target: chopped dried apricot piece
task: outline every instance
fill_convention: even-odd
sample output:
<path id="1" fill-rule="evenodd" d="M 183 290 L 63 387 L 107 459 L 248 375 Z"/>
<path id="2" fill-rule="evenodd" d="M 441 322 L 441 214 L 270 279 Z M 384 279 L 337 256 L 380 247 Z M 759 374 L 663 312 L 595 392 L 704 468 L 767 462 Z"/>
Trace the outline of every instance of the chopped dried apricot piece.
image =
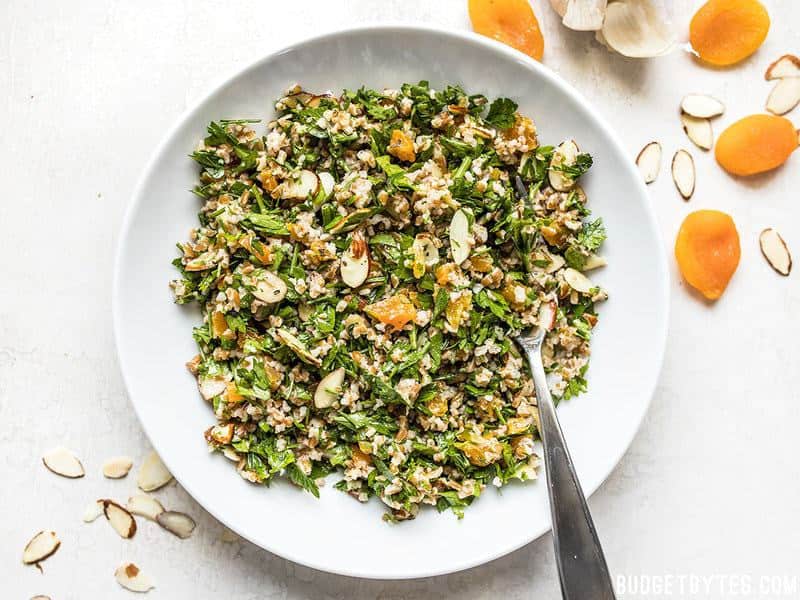
<path id="1" fill-rule="evenodd" d="M 226 387 L 225 398 L 226 402 L 231 403 L 236 403 L 241 402 L 245 398 L 238 391 L 235 383 L 231 382 L 228 382 Z"/>
<path id="2" fill-rule="evenodd" d="M 764 114 L 756 114 L 744 118 L 729 126 L 720 136 L 717 142 L 715 153 L 716 160 L 728 173 L 744 176 L 751 175 L 771 170 L 783 164 L 798 146 L 798 135 L 791 121 L 782 117 Z"/>
<path id="3" fill-rule="evenodd" d="M 380 322 L 393 327 L 398 330 L 416 317 L 417 311 L 413 304 L 405 294 L 397 294 L 395 295 L 365 307 L 365 312 L 372 317 Z"/>
<path id="4" fill-rule="evenodd" d="M 480 34 L 494 39 L 510 46 L 538 60 L 542 59 L 544 48 L 544 40 L 536 17 L 530 5 L 528 0 L 469 0 L 469 13 L 474 31 Z"/>
<path id="5" fill-rule="evenodd" d="M 399 129 L 392 130 L 390 141 L 387 150 L 388 154 L 392 155 L 400 160 L 413 163 L 416 157 L 412 140 L 408 135 Z"/>
<path id="6" fill-rule="evenodd" d="M 228 328 L 227 322 L 223 313 L 219 311 L 214 311 L 211 318 L 211 330 L 213 336 L 218 338 L 222 336 Z"/>
<path id="7" fill-rule="evenodd" d="M 690 43 L 701 59 L 708 63 L 719 66 L 731 65 L 745 59 L 756 51 L 766 38 L 770 25 L 770 19 L 766 9 L 758 0 L 708 0 L 695 14 L 690 23 Z"/>
<path id="8" fill-rule="evenodd" d="M 701 210 L 689 214 L 683 222 L 678 233 L 675 245 L 675 254 L 681 273 L 688 283 L 709 299 L 714 300 L 721 296 L 737 268 L 740 260 L 740 247 L 739 236 L 734 222 L 728 214 L 714 210 Z"/>

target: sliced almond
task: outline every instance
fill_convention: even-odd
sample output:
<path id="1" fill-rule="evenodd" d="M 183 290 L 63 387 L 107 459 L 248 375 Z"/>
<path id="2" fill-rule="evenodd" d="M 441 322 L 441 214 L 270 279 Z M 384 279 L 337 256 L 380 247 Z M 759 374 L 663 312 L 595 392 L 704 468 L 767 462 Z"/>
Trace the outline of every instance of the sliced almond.
<path id="1" fill-rule="evenodd" d="M 591 281 L 591 280 L 580 272 L 572 268 L 568 268 L 564 270 L 564 279 L 572 289 L 578 292 L 586 294 L 590 293 L 596 286 Z"/>
<path id="2" fill-rule="evenodd" d="M 637 166 L 646 184 L 652 183 L 656 180 L 660 170 L 662 151 L 660 142 L 652 141 L 643 147 L 636 159 Z"/>
<path id="3" fill-rule="evenodd" d="M 591 254 L 587 257 L 583 267 L 582 271 L 587 271 L 606 266 L 608 264 L 606 259 L 603 257 L 595 254 Z"/>
<path id="4" fill-rule="evenodd" d="M 276 330 L 275 335 L 276 339 L 285 345 L 290 349 L 302 360 L 317 367 L 321 366 L 322 362 L 319 358 L 310 353 L 308 349 L 294 334 L 283 328 Z"/>
<path id="5" fill-rule="evenodd" d="M 227 381 L 220 377 L 203 377 L 198 380 L 198 385 L 201 396 L 206 400 L 209 401 L 225 392 L 227 388 Z"/>
<path id="6" fill-rule="evenodd" d="M 52 556 L 59 548 L 61 543 L 54 531 L 40 531 L 31 539 L 25 547 L 23 553 L 23 563 L 28 564 L 36 564 Z"/>
<path id="7" fill-rule="evenodd" d="M 126 509 L 112 500 L 104 499 L 103 501 L 104 514 L 109 523 L 120 536 L 126 539 L 132 538 L 135 534 L 137 530 L 136 521 L 130 512 Z"/>
<path id="8" fill-rule="evenodd" d="M 150 578 L 143 574 L 139 568 L 134 563 L 128 562 L 124 562 L 115 570 L 115 577 L 118 583 L 124 588 L 134 592 L 144 593 L 147 592 L 155 587 Z"/>
<path id="9" fill-rule="evenodd" d="M 635 58 L 647 58 L 663 55 L 673 49 L 676 39 L 667 21 L 660 12 L 660 4 L 652 0 L 620 0 L 608 3 L 604 22 L 597 39 L 622 55 Z"/>
<path id="10" fill-rule="evenodd" d="M 284 183 L 282 197 L 286 199 L 291 199 L 304 200 L 310 197 L 314 197 L 319 190 L 320 180 L 318 176 L 312 171 L 304 169 L 296 174 L 290 181 Z"/>
<path id="11" fill-rule="evenodd" d="M 681 113 L 681 121 L 685 132 L 691 141 L 700 148 L 706 150 L 710 149 L 713 145 L 713 131 L 711 123 L 708 119 L 694 117 L 685 113 Z"/>
<path id="12" fill-rule="evenodd" d="M 31 597 L 31 599 L 29 600 L 50 600 L 52 599 L 48 596 L 42 595 L 38 595 Z"/>
<path id="13" fill-rule="evenodd" d="M 104 506 L 102 500 L 98 500 L 92 502 L 85 508 L 82 520 L 87 523 L 92 522 L 100 516 L 104 514 Z"/>
<path id="14" fill-rule="evenodd" d="M 793 55 L 787 54 L 782 56 L 770 65 L 767 69 L 765 75 L 765 80 L 773 80 L 788 77 L 800 77 L 800 59 Z"/>
<path id="15" fill-rule="evenodd" d="M 277 303 L 283 300 L 287 293 L 287 286 L 283 279 L 271 271 L 264 271 L 259 274 L 258 279 L 252 291 L 253 296 L 262 301 L 269 304 Z"/>
<path id="16" fill-rule="evenodd" d="M 225 543 L 234 543 L 240 539 L 238 535 L 226 527 L 223 527 L 223 530 L 220 536 L 221 541 Z"/>
<path id="17" fill-rule="evenodd" d="M 565 259 L 561 255 L 555 254 L 549 254 L 550 262 L 545 269 L 545 273 L 553 273 L 557 271 L 563 267 L 566 263 Z"/>
<path id="18" fill-rule="evenodd" d="M 129 497 L 126 505 L 126 509 L 133 514 L 144 517 L 155 522 L 158 515 L 165 510 L 159 501 L 148 495 L 140 494 Z"/>
<path id="19" fill-rule="evenodd" d="M 681 106 L 682 112 L 697 118 L 712 118 L 723 114 L 725 107 L 723 103 L 716 99 L 710 96 L 701 94 L 689 94 L 682 99 Z"/>
<path id="20" fill-rule="evenodd" d="M 575 180 L 560 170 L 563 167 L 575 165 L 579 152 L 579 148 L 573 140 L 566 140 L 559 145 L 555 150 L 551 159 L 549 171 L 549 181 L 552 187 L 557 191 L 569 191 L 575 184 Z"/>
<path id="21" fill-rule="evenodd" d="M 788 247 L 783 239 L 778 232 L 771 228 L 767 228 L 761 232 L 759 239 L 760 247 L 763 255 L 772 268 L 781 275 L 786 276 L 790 274 L 792 266 L 792 259 Z"/>
<path id="22" fill-rule="evenodd" d="M 343 253 L 340 263 L 340 272 L 343 282 L 351 288 L 356 288 L 362 285 L 367 279 L 369 272 L 369 255 L 367 243 L 363 235 L 360 231 L 356 231 L 352 237 L 350 245 L 347 250 Z"/>
<path id="23" fill-rule="evenodd" d="M 119 456 L 108 459 L 103 465 L 103 475 L 108 478 L 117 479 L 125 477 L 129 472 L 133 465 L 133 460 L 127 456 Z"/>
<path id="24" fill-rule="evenodd" d="M 563 16 L 562 23 L 568 28 L 577 31 L 595 31 L 602 28 L 606 12 L 607 0 L 568 0 L 566 8 Z"/>
<path id="25" fill-rule="evenodd" d="M 695 168 L 693 159 L 691 155 L 688 151 L 681 149 L 674 155 L 672 163 L 672 174 L 673 180 L 681 196 L 686 200 L 690 200 L 695 188 Z"/>
<path id="26" fill-rule="evenodd" d="M 416 236 L 411 246 L 416 258 L 417 254 L 425 267 L 431 267 L 436 265 L 440 260 L 437 246 L 433 239 L 432 235 L 428 233 L 421 233 Z"/>
<path id="27" fill-rule="evenodd" d="M 318 384 L 314 396 L 314 403 L 317 408 L 321 409 L 328 408 L 334 404 L 340 397 L 345 375 L 345 369 L 340 367 L 325 376 Z"/>
<path id="28" fill-rule="evenodd" d="M 773 88 L 767 100 L 766 109 L 770 112 L 776 115 L 782 115 L 788 113 L 800 103 L 800 77 L 788 77 L 779 80 Z"/>
<path id="29" fill-rule="evenodd" d="M 153 450 L 144 460 L 138 474 L 137 483 L 138 487 L 144 491 L 153 491 L 158 489 L 169 483 L 172 479 L 172 476 L 157 454 Z"/>
<path id="30" fill-rule="evenodd" d="M 324 195 L 326 199 L 332 194 L 335 184 L 335 180 L 331 173 L 327 172 L 320 172 L 319 174 L 320 184 L 322 188 Z"/>
<path id="31" fill-rule="evenodd" d="M 451 254 L 454 262 L 459 265 L 467 259 L 471 251 L 470 228 L 469 219 L 465 211 L 458 209 L 453 216 L 449 228 L 449 238 Z"/>
<path id="32" fill-rule="evenodd" d="M 59 447 L 46 452 L 42 458 L 44 464 L 51 472 L 67 478 L 81 478 L 86 474 L 80 461 L 68 450 L 62 447 Z"/>
<path id="33" fill-rule="evenodd" d="M 158 524 L 171 533 L 182 539 L 190 537 L 196 526 L 195 520 L 183 513 L 174 511 L 165 511 L 156 516 L 156 520 Z"/>
<path id="34" fill-rule="evenodd" d="M 538 315 L 538 319 L 539 325 L 547 331 L 552 330 L 555 324 L 557 316 L 557 303 L 552 299 L 545 301 L 541 304 Z"/>

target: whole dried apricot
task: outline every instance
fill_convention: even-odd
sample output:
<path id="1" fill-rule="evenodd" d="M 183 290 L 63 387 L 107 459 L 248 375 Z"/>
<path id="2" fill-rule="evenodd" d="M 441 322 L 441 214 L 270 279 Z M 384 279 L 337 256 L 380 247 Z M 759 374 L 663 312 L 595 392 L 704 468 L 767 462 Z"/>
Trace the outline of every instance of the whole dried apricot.
<path id="1" fill-rule="evenodd" d="M 738 266 L 740 258 L 740 247 L 739 236 L 734 222 L 728 214 L 714 210 L 701 210 L 689 214 L 683 222 L 678 233 L 675 245 L 675 254 L 681 273 L 688 283 L 708 299 L 715 300 L 722 295 Z"/>
<path id="2" fill-rule="evenodd" d="M 722 132 L 717 142 L 715 153 L 716 160 L 728 173 L 744 176 L 751 175 L 771 170 L 783 164 L 798 146 L 798 135 L 792 122 L 785 118 L 773 115 L 755 114 L 744 118 L 734 123 Z"/>
<path id="3" fill-rule="evenodd" d="M 542 59 L 544 48 L 544 40 L 536 17 L 530 5 L 528 0 L 469 0 L 469 13 L 474 31 L 480 34 L 494 39 L 510 46 L 538 60 Z"/>
<path id="4" fill-rule="evenodd" d="M 766 38 L 770 25 L 770 20 L 767 10 L 758 0 L 709 0 L 694 15 L 690 24 L 690 43 L 701 59 L 708 63 L 719 66 L 731 65 L 745 59 L 756 51 Z"/>

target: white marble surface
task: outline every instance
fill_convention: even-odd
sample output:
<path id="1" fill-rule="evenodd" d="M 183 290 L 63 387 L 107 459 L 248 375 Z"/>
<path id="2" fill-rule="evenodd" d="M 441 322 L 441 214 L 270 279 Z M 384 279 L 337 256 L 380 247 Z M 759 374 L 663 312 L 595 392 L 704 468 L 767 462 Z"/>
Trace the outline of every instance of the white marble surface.
<path id="1" fill-rule="evenodd" d="M 222 543 L 220 526 L 175 485 L 159 494 L 166 504 L 189 511 L 200 522 L 195 536 L 184 542 L 144 524 L 133 543 L 120 539 L 103 523 L 83 524 L 79 519 L 88 500 L 103 496 L 123 498 L 135 488 L 133 479 L 110 482 L 100 476 L 101 461 L 115 453 L 142 457 L 149 447 L 125 396 L 112 345 L 110 291 L 113 255 L 123 212 L 141 168 L 166 128 L 211 86 L 244 63 L 302 37 L 333 28 L 381 19 L 422 21 L 460 30 L 468 27 L 465 0 L 230 1 L 4 0 L 0 9 L 0 130 L 3 134 L 0 257 L 0 510 L 2 598 L 28 598 L 40 592 L 56 600 L 130 597 L 112 579 L 119 560 L 133 559 L 158 582 L 150 598 L 481 598 L 556 598 L 559 593 L 549 536 L 486 566 L 449 576 L 406 582 L 363 581 L 333 576 L 288 563 L 245 542 Z M 685 139 L 677 119 L 677 104 L 685 92 L 708 92 L 726 101 L 729 110 L 714 124 L 717 131 L 740 116 L 761 111 L 771 85 L 763 81 L 764 67 L 781 53 L 800 50 L 799 6 L 790 0 L 768 2 L 773 28 L 761 51 L 729 71 L 705 69 L 681 52 L 653 61 L 633 61 L 610 55 L 588 36 L 561 29 L 545 0 L 533 0 L 547 38 L 545 63 L 583 91 L 618 131 L 633 155 L 651 138 L 663 142 L 666 164 L 677 147 L 691 148 L 698 165 L 698 189 L 690 204 L 680 200 L 665 169 L 650 190 L 666 242 L 670 247 L 680 221 L 691 209 L 717 207 L 734 215 L 742 240 L 742 264 L 722 301 L 710 306 L 689 293 L 674 271 L 670 336 L 663 374 L 649 414 L 626 457 L 590 503 L 614 573 L 665 587 L 649 597 L 732 598 L 798 598 L 800 538 L 798 455 L 800 451 L 800 378 L 796 350 L 800 335 L 798 274 L 782 280 L 767 267 L 758 251 L 757 234 L 763 227 L 776 226 L 800 257 L 800 155 L 776 173 L 746 181 L 733 180 Z M 89 472 L 80 482 L 57 478 L 40 466 L 41 451 L 61 443 L 76 450 Z M 44 527 L 58 531 L 64 545 L 44 566 L 44 575 L 19 563 L 27 538 Z M 773 594 L 761 592 L 771 576 L 783 577 Z M 800 122 L 800 108 L 789 117 Z"/>

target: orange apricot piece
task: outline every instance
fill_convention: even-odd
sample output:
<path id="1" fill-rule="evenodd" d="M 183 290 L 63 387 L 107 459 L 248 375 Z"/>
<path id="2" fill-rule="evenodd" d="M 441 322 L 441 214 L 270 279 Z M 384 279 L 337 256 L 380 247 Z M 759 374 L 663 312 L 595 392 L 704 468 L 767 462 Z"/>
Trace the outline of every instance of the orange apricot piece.
<path id="1" fill-rule="evenodd" d="M 391 134 L 391 138 L 387 150 L 388 154 L 392 155 L 400 160 L 413 163 L 416 157 L 412 140 L 408 135 L 399 129 L 394 129 Z"/>
<path id="2" fill-rule="evenodd" d="M 739 62 L 752 54 L 761 46 L 767 35 L 770 25 L 769 14 L 759 0 L 709 0 L 694 15 L 690 24 L 690 43 L 703 61 L 716 66 L 726 66 Z"/>
<path id="3" fill-rule="evenodd" d="M 744 118 L 734 123 L 724 130 L 718 139 L 715 151 L 716 160 L 725 170 L 734 175 L 747 176 L 771 170 L 783 164 L 798 146 L 798 134 L 792 122 L 783 117 L 764 114 L 755 114 Z"/>
<path id="4" fill-rule="evenodd" d="M 528 0 L 469 0 L 469 14 L 474 31 L 480 34 L 510 46 L 528 55 L 537 60 L 541 60 L 544 52 L 544 40 L 536 17 L 530 5 Z"/>
<path id="5" fill-rule="evenodd" d="M 675 254 L 678 265 L 683 276 L 689 284 L 710 300 L 716 300 L 722 295 L 738 266 L 741 254 L 739 236 L 734 222 L 728 214 L 714 210 L 699 210 L 688 215 L 680 227 L 675 244 Z"/>
<path id="6" fill-rule="evenodd" d="M 396 329 L 400 329 L 406 324 L 416 318 L 417 313 L 416 309 L 411 301 L 406 295 L 401 293 L 369 305 L 364 309 L 367 314 L 384 324 L 392 326 Z"/>
<path id="7" fill-rule="evenodd" d="M 225 332 L 228 328 L 227 322 L 223 313 L 219 311 L 213 311 L 211 319 L 211 331 L 213 336 L 217 338 L 221 337 Z"/>

